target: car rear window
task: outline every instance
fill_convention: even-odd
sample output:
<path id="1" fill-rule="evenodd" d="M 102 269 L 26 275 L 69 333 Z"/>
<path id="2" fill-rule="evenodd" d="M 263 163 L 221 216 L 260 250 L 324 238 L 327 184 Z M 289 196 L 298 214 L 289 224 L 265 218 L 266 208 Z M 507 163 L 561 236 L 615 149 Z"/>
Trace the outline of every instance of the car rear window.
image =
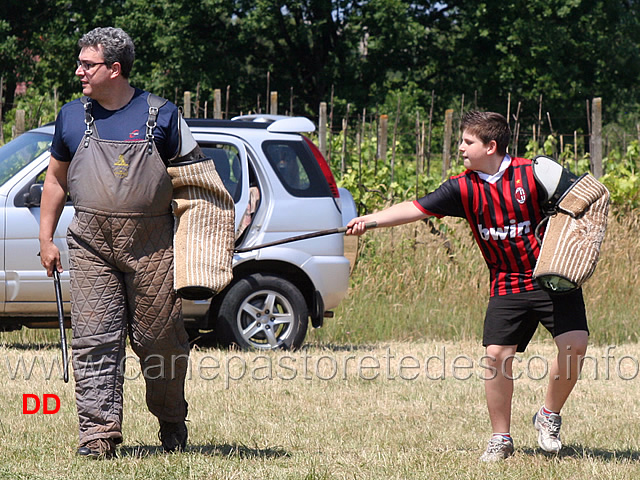
<path id="1" fill-rule="evenodd" d="M 221 143 L 201 143 L 200 146 L 205 155 L 213 159 L 218 173 L 227 190 L 231 195 L 236 203 L 239 201 L 242 193 L 242 169 L 237 148 L 233 145 Z"/>
<path id="2" fill-rule="evenodd" d="M 320 167 L 312 154 L 303 142 L 270 140 L 263 143 L 262 148 L 267 158 L 286 190 L 291 194 L 298 197 L 318 197 L 331 196 L 331 192 Z"/>

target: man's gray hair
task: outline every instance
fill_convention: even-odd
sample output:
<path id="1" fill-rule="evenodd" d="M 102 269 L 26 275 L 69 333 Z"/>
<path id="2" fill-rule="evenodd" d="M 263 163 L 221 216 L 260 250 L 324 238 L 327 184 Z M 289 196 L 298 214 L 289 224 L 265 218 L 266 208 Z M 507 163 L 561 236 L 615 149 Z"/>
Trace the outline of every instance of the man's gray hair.
<path id="1" fill-rule="evenodd" d="M 120 28 L 108 27 L 98 27 L 83 35 L 78 42 L 78 46 L 82 49 L 88 47 L 96 47 L 101 46 L 104 60 L 107 65 L 111 65 L 116 62 L 121 64 L 123 77 L 128 79 L 132 68 L 135 56 L 135 49 L 134 44 L 129 35 Z"/>

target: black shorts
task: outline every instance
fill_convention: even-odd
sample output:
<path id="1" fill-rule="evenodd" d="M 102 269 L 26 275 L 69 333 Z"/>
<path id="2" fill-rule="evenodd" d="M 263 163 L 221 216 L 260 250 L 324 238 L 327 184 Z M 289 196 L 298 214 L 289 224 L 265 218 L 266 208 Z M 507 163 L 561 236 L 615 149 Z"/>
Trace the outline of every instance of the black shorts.
<path id="1" fill-rule="evenodd" d="M 542 290 L 490 297 L 484 324 L 483 345 L 517 345 L 517 352 L 523 352 L 533 336 L 540 322 L 551 334 L 554 338 L 561 334 L 578 330 L 588 332 L 587 320 L 582 290 L 580 289 L 565 295 L 551 295 Z"/>

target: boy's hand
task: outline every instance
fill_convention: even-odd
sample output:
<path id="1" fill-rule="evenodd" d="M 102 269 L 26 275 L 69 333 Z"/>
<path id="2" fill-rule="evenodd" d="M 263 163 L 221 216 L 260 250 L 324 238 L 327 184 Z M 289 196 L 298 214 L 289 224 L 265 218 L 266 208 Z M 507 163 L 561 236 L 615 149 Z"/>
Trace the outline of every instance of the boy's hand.
<path id="1" fill-rule="evenodd" d="M 347 230 L 346 235 L 362 235 L 367 229 L 385 227 L 391 227 L 408 223 L 426 218 L 430 215 L 423 211 L 412 201 L 407 201 L 399 203 L 380 211 L 352 219 L 346 226 Z"/>
<path id="2" fill-rule="evenodd" d="M 360 236 L 366 232 L 367 228 L 371 228 L 375 226 L 376 222 L 372 220 L 370 215 L 367 216 L 357 217 L 351 220 L 347 225 L 347 231 L 344 233 L 347 235 L 356 235 Z"/>

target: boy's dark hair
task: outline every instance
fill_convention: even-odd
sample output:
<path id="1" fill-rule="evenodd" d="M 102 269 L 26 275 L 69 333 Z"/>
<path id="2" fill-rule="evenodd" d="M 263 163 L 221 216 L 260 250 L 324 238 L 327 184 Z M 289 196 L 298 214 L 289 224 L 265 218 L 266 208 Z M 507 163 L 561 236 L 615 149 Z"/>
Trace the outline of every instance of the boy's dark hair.
<path id="1" fill-rule="evenodd" d="M 134 44 L 129 35 L 120 28 L 108 27 L 98 27 L 83 35 L 77 44 L 81 49 L 87 47 L 96 47 L 101 46 L 105 63 L 109 66 L 116 62 L 121 64 L 123 77 L 128 79 L 132 68 L 135 56 L 135 49 Z"/>
<path id="2" fill-rule="evenodd" d="M 464 114 L 461 123 L 461 131 L 467 131 L 471 134 L 477 137 L 485 144 L 493 140 L 496 140 L 498 154 L 503 155 L 507 154 L 507 149 L 511 136 L 511 132 L 507 120 L 503 115 L 493 112 L 487 112 L 471 111 Z"/>

